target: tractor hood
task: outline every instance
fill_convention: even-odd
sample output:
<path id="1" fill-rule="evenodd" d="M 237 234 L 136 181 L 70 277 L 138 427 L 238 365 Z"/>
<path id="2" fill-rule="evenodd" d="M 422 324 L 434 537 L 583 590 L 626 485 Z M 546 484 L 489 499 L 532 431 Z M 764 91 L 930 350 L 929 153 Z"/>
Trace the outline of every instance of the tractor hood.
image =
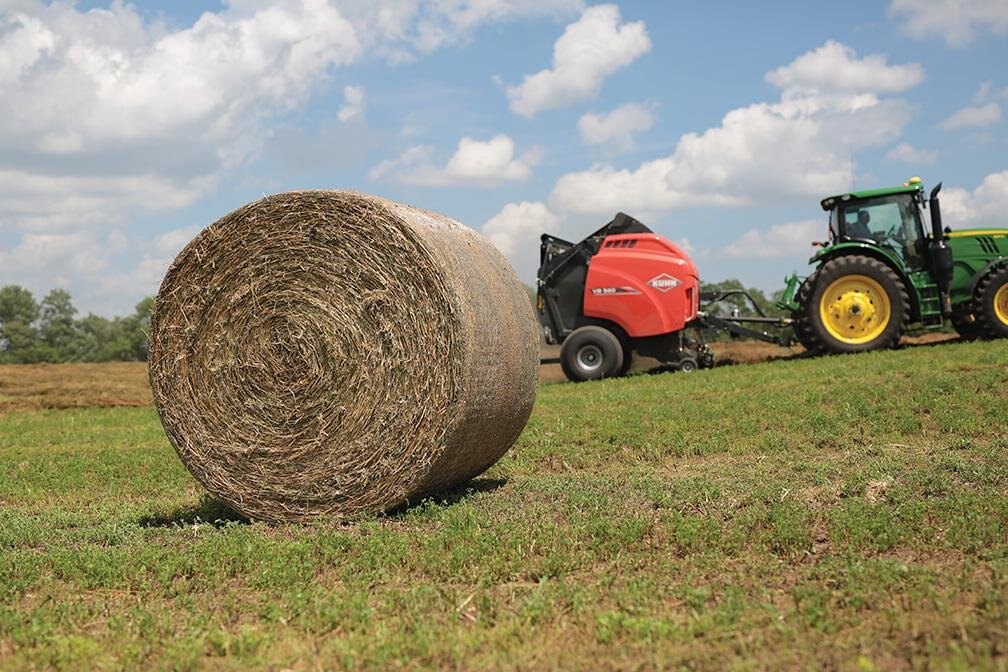
<path id="1" fill-rule="evenodd" d="M 974 229 L 961 229 L 946 231 L 946 235 L 950 238 L 985 236 L 995 238 L 1004 237 L 1008 237 L 1008 228 L 978 228 Z"/>

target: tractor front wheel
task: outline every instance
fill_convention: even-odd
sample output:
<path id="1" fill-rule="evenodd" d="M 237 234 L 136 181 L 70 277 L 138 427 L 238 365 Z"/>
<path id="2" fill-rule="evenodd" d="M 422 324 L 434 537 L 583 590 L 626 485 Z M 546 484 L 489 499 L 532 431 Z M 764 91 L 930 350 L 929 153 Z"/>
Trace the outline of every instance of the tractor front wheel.
<path id="1" fill-rule="evenodd" d="M 816 273 L 814 283 L 801 296 L 802 302 L 799 309 L 798 326 L 814 352 L 833 353 L 851 353 L 894 347 L 903 333 L 909 312 L 909 299 L 906 288 L 893 270 L 875 258 L 850 254 L 823 263 Z"/>
<path id="2" fill-rule="evenodd" d="M 615 377 L 622 373 L 624 361 L 623 347 L 617 336 L 607 329 L 597 326 L 584 326 L 575 330 L 564 340 L 561 350 L 561 366 L 567 378 L 574 382 L 580 382 Z"/>
<path id="3" fill-rule="evenodd" d="M 1008 337 L 1008 267 L 1003 267 L 992 272 L 982 279 L 977 286 L 974 311 L 977 318 L 977 324 L 985 335 L 992 338 L 1001 338 Z"/>

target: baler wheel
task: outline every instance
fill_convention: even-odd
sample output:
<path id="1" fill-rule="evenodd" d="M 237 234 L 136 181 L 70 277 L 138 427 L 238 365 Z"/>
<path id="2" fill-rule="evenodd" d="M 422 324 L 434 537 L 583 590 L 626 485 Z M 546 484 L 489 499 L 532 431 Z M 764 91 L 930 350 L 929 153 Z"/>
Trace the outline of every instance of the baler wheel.
<path id="1" fill-rule="evenodd" d="M 628 347 L 625 343 L 621 343 L 622 349 L 623 361 L 622 365 L 616 375 L 620 377 L 627 375 L 632 367 L 634 362 L 634 351 L 632 347 Z"/>
<path id="2" fill-rule="evenodd" d="M 976 291 L 974 312 L 977 318 L 977 324 L 985 336 L 992 338 L 1003 338 L 1008 337 L 1008 267 L 1003 266 L 993 271 L 981 280 L 977 287 Z"/>
<path id="3" fill-rule="evenodd" d="M 699 368 L 697 360 L 691 357 L 685 357 L 679 361 L 677 365 L 677 371 L 685 373 L 690 373 L 694 372 Z"/>
<path id="4" fill-rule="evenodd" d="M 575 383 L 619 376 L 623 369 L 624 359 L 623 348 L 617 336 L 607 329 L 592 325 L 578 328 L 564 340 L 561 350 L 561 366 L 567 378 Z"/>
<path id="5" fill-rule="evenodd" d="M 810 351 L 820 353 L 851 353 L 888 348 L 896 345 L 903 333 L 909 312 L 909 298 L 906 287 L 894 271 L 881 261 L 867 256 L 850 255 L 839 257 L 823 263 L 807 291 L 800 292 L 801 300 L 796 333 L 800 334 L 799 339 L 805 345 L 803 337 L 810 341 Z"/>

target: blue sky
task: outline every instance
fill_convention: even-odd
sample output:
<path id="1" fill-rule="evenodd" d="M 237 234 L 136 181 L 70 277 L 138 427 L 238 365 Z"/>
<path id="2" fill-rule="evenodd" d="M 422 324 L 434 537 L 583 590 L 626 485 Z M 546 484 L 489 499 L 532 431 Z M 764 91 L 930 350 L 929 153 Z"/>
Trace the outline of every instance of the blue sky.
<path id="1" fill-rule="evenodd" d="M 0 1 L 0 284 L 23 283 L 39 295 L 58 285 L 71 291 L 82 311 L 125 313 L 142 296 L 153 293 L 173 255 L 205 224 L 261 195 L 300 188 L 351 188 L 437 210 L 482 231 L 508 255 L 523 281 L 533 280 L 542 230 L 576 240 L 622 209 L 687 247 L 707 280 L 734 278 L 773 291 L 790 270 L 801 270 L 824 227 L 817 200 L 832 192 L 900 183 L 913 175 L 945 183 L 945 220 L 953 226 L 1004 225 L 1008 200 L 1008 74 L 1008 2 L 936 0 L 846 3 L 656 2 L 583 3 L 578 0 L 402 0 L 71 3 Z"/>

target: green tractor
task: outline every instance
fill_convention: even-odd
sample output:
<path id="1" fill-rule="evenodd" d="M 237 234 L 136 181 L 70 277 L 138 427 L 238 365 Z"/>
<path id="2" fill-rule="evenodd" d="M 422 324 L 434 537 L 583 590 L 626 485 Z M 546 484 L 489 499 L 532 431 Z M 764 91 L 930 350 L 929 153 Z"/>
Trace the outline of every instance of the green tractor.
<path id="1" fill-rule="evenodd" d="M 913 178 L 900 187 L 853 192 L 829 197 L 821 201 L 822 208 L 829 213 L 829 238 L 809 262 L 817 267 L 804 281 L 792 274 L 778 307 L 791 312 L 796 339 L 813 353 L 840 353 L 859 352 L 895 346 L 911 323 L 934 329 L 948 322 L 966 339 L 1008 337 L 1008 229 L 943 230 L 938 198 L 940 182 L 926 199 L 921 178 Z M 930 230 L 926 232 L 924 210 L 930 210 Z"/>

